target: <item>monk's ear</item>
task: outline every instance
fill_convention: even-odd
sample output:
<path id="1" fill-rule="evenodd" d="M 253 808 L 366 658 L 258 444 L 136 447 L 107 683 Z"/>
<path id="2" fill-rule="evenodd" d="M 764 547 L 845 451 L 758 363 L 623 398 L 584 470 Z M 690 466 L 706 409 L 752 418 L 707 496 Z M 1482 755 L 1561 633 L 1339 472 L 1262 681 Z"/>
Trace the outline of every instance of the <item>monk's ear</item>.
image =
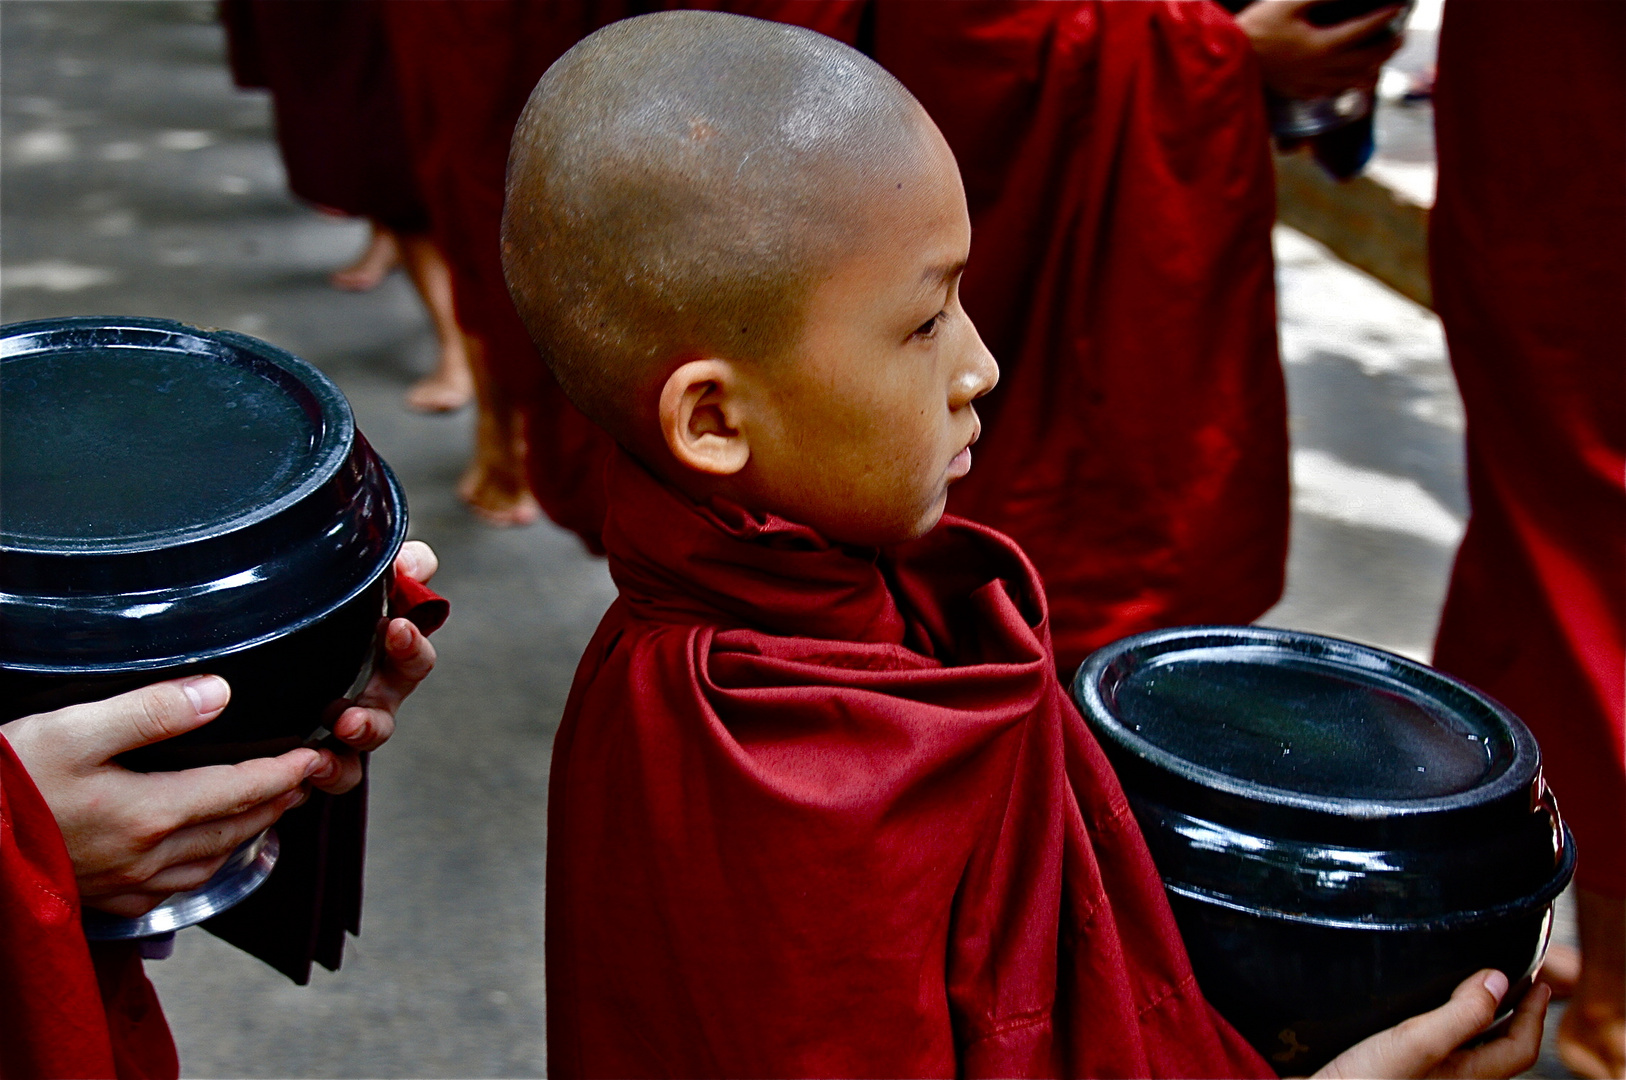
<path id="1" fill-rule="evenodd" d="M 725 360 L 705 359 L 686 362 L 671 374 L 662 389 L 659 405 L 660 428 L 667 448 L 680 464 L 695 471 L 720 476 L 734 475 L 742 470 L 751 456 L 748 442 L 740 423 L 742 385 L 737 368 Z"/>

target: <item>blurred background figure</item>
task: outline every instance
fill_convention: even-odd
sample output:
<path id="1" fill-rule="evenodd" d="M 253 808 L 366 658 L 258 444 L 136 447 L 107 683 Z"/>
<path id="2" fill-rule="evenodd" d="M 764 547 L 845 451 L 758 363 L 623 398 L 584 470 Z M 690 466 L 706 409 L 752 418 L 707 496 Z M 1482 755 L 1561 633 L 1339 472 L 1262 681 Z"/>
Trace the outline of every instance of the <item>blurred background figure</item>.
<path id="1" fill-rule="evenodd" d="M 591 30 L 637 11 L 619 0 L 561 0 L 554 2 L 415 0 L 411 3 L 382 3 L 417 174 L 431 218 L 449 264 L 461 324 L 466 332 L 479 406 L 475 458 L 460 484 L 459 495 L 483 519 L 498 525 L 528 524 L 545 512 L 552 521 L 574 531 L 595 554 L 604 513 L 603 462 L 611 444 L 607 435 L 576 411 L 553 382 L 514 309 L 500 269 L 500 221 L 509 142 L 520 111 L 537 79 L 558 56 Z"/>
<path id="2" fill-rule="evenodd" d="M 1626 675 L 1626 239 L 1626 5 L 1607 1 L 1542 3 L 1452 0 L 1445 6 L 1435 95 L 1439 185 L 1430 238 L 1434 294 L 1467 416 L 1467 477 L 1472 512 L 1452 576 L 1436 645 L 1435 663 L 1498 697 L 1530 726 L 1542 746 L 1544 767 L 1576 835 L 1580 966 L 1568 956 L 1576 992 L 1558 1032 L 1564 1065 L 1581 1077 L 1626 1077 L 1626 754 L 1623 750 L 1623 679 Z"/>
<path id="3" fill-rule="evenodd" d="M 401 114 L 401 107 L 383 22 L 382 0 L 222 0 L 220 7 L 234 80 L 240 88 L 265 88 L 271 91 L 278 142 L 292 193 L 325 212 L 367 219 L 371 228 L 370 243 L 355 261 L 330 277 L 336 288 L 369 291 L 397 266 L 406 270 L 429 312 L 440 344 L 436 370 L 408 390 L 406 405 L 423 413 L 461 410 L 474 395 L 464 336 L 455 315 L 450 273 L 430 229 L 430 219 L 416 181 Z"/>

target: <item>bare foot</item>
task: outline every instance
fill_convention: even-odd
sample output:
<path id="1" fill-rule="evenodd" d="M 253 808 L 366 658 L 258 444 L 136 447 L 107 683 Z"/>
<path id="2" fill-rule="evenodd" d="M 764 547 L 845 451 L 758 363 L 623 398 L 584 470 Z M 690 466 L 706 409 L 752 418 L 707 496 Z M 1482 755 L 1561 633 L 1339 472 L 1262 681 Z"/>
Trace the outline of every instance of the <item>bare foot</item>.
<path id="1" fill-rule="evenodd" d="M 440 352 L 436 371 L 411 387 L 406 396 L 406 405 L 412 410 L 431 413 L 456 411 L 465 406 L 474 394 L 475 382 L 469 356 L 472 347 L 456 320 L 449 268 L 432 238 L 427 235 L 402 234 L 397 239 L 406 269 L 428 310 L 439 342 Z"/>
<path id="2" fill-rule="evenodd" d="M 1558 1056 L 1567 1069 L 1585 1080 L 1626 1077 L 1626 900 L 1578 887 L 1575 893 L 1580 962 L 1576 988 L 1560 1024 L 1557 1039 Z"/>
<path id="3" fill-rule="evenodd" d="M 1626 1075 L 1626 1018 L 1617 1013 L 1590 1014 L 1584 1007 L 1586 1003 L 1578 999 L 1570 1003 L 1560 1024 L 1557 1040 L 1558 1056 L 1566 1068 L 1582 1080 L 1618 1080 Z"/>
<path id="4" fill-rule="evenodd" d="M 347 291 L 365 292 L 377 287 L 401 261 L 401 250 L 392 231 L 373 223 L 369 244 L 353 263 L 331 274 L 329 280 L 334 287 Z"/>
<path id="5" fill-rule="evenodd" d="M 527 526 L 539 520 L 542 514 L 540 504 L 521 480 L 517 486 L 512 476 L 504 476 L 476 461 L 470 465 L 458 484 L 458 494 L 476 516 L 488 524 L 499 527 Z"/>
<path id="6" fill-rule="evenodd" d="M 465 362 L 460 368 L 448 369 L 444 361 L 438 370 L 415 383 L 407 392 L 405 400 L 409 410 L 425 413 L 443 413 L 459 411 L 469 403 L 473 395 L 473 383 Z"/>

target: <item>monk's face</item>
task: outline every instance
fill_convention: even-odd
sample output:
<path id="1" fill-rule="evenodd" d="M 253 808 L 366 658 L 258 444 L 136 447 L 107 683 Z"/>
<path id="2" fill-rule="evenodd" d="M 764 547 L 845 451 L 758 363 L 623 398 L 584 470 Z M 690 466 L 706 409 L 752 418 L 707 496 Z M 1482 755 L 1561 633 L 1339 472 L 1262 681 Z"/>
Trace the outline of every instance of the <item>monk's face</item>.
<path id="1" fill-rule="evenodd" d="M 863 193 L 873 207 L 850 252 L 840 253 L 810 293 L 802 337 L 789 362 L 771 365 L 772 423 L 751 441 L 751 485 L 769 497 L 759 501 L 839 542 L 888 545 L 924 534 L 936 524 L 945 509 L 948 485 L 968 473 L 980 425 L 972 402 L 995 385 L 999 369 L 960 305 L 958 286 L 970 245 L 970 223 L 958 170 L 946 144 L 933 126 L 921 152 L 884 190 Z"/>

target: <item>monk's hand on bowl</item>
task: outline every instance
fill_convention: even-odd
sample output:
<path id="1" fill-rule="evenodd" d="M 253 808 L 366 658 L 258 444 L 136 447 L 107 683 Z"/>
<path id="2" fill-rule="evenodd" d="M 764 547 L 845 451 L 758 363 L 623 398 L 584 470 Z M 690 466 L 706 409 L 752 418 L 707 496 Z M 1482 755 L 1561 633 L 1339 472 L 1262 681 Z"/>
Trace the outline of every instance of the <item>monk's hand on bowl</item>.
<path id="1" fill-rule="evenodd" d="M 113 761 L 118 754 L 199 728 L 220 714 L 231 694 L 225 681 L 211 675 L 162 682 L 105 700 L 18 719 L 0 727 L 48 805 L 62 833 L 76 877 L 82 904 L 129 918 L 151 909 L 172 893 L 196 888 L 205 883 L 239 844 L 255 836 L 308 796 L 303 784 L 323 764 L 319 752 L 301 747 L 278 757 L 172 772 L 136 773 Z"/>
<path id="2" fill-rule="evenodd" d="M 1551 991 L 1545 984 L 1537 983 L 1523 996 L 1504 1034 L 1471 1046 L 1464 1045 L 1489 1030 L 1508 987 L 1507 977 L 1498 971 L 1483 970 L 1462 981 L 1446 1004 L 1370 1037 L 1340 1055 L 1314 1075 L 1332 1078 L 1481 1078 L 1503 1080 L 1529 1070 L 1538 1058 L 1544 1018 Z"/>
<path id="3" fill-rule="evenodd" d="M 334 723 L 332 730 L 334 737 L 349 749 L 341 753 L 323 749 L 324 765 L 311 779 L 311 786 L 336 795 L 350 790 L 361 781 L 363 770 L 360 754 L 380 748 L 394 733 L 396 713 L 401 703 L 433 669 L 437 654 L 426 636 L 406 618 L 395 618 L 386 629 L 383 659 L 353 706 L 345 711 Z M 396 573 L 426 583 L 438 569 L 438 559 L 428 545 L 416 540 L 405 543 L 395 563 Z"/>
<path id="4" fill-rule="evenodd" d="M 1381 66 L 1400 46 L 1402 38 L 1383 33 L 1385 25 L 1401 11 L 1397 3 L 1331 26 L 1315 26 L 1305 16 L 1307 9 L 1320 0 L 1256 0 L 1236 15 L 1236 22 L 1252 42 L 1267 86 L 1287 98 L 1311 98 L 1335 95 L 1351 88 L 1369 89 L 1375 86 Z"/>

